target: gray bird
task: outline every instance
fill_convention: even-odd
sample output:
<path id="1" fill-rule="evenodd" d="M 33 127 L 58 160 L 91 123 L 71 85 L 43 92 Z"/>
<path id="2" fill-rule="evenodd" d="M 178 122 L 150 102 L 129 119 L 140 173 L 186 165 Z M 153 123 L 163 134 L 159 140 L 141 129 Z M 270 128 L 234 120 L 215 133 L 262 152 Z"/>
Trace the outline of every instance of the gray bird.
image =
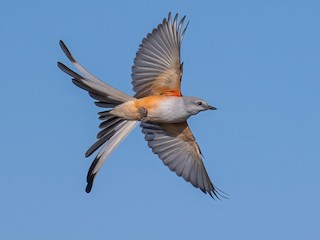
<path id="1" fill-rule="evenodd" d="M 58 67 L 63 71 L 71 76 L 74 84 L 88 92 L 90 96 L 96 100 L 95 105 L 107 109 L 99 113 L 99 118 L 102 122 L 100 126 L 101 130 L 97 135 L 98 140 L 86 151 L 86 158 L 101 147 L 88 172 L 86 192 L 90 193 L 96 175 L 108 157 L 139 122 L 148 145 L 169 168 L 197 188 L 213 197 L 223 196 L 220 192 L 212 183 L 204 166 L 200 149 L 187 123 L 189 117 L 203 111 L 216 109 L 201 98 L 182 96 L 180 89 L 183 67 L 180 61 L 180 48 L 187 26 L 183 28 L 185 16 L 178 22 L 178 13 L 172 20 L 170 12 L 168 17 L 143 39 L 135 58 L 132 70 L 132 83 L 135 93 L 133 97 L 114 88 L 94 76 L 76 61 L 64 43 L 60 40 L 60 45 L 64 53 L 72 63 L 83 75 L 78 74 L 58 61 Z"/>

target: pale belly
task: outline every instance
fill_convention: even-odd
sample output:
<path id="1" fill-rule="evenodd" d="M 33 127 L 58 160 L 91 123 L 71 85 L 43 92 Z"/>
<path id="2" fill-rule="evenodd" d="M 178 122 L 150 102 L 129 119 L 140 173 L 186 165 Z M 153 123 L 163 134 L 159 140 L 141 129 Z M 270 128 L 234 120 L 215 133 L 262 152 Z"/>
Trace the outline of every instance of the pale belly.
<path id="1" fill-rule="evenodd" d="M 157 107 L 149 109 L 147 116 L 148 121 L 163 123 L 177 123 L 186 121 L 190 116 L 186 111 L 184 107 L 184 104 L 182 98 L 172 97 L 167 97 L 165 100 L 161 101 L 161 102 Z"/>

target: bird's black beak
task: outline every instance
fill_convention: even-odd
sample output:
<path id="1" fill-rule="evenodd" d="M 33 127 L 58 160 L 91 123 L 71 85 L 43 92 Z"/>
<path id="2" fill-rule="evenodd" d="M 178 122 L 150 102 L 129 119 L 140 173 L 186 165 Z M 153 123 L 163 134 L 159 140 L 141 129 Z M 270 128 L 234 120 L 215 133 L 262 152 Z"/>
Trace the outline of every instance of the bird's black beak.
<path id="1" fill-rule="evenodd" d="M 217 110 L 217 108 L 213 106 L 209 105 L 208 104 L 208 109 L 211 110 Z"/>

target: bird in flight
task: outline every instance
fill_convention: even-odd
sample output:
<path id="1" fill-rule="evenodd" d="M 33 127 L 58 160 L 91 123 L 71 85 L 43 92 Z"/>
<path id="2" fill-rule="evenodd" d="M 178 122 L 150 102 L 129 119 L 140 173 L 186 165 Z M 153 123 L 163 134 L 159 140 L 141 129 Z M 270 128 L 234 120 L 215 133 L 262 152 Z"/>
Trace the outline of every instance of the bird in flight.
<path id="1" fill-rule="evenodd" d="M 183 70 L 183 65 L 180 60 L 180 50 L 183 38 L 188 25 L 184 28 L 185 15 L 178 23 L 178 13 L 173 19 L 170 12 L 168 17 L 143 39 L 135 58 L 131 76 L 133 88 L 136 94 L 132 97 L 123 92 L 116 89 L 97 78 L 76 61 L 64 43 L 60 40 L 60 46 L 67 57 L 82 75 L 75 72 L 59 61 L 58 67 L 72 77 L 73 84 L 87 91 L 92 98 L 96 100 L 94 104 L 106 110 L 98 113 L 101 121 L 100 131 L 97 135 L 98 140 L 89 148 L 84 156 L 88 157 L 100 148 L 88 172 L 86 192 L 90 193 L 96 175 L 108 157 L 139 122 L 148 145 L 170 170 L 181 176 L 195 187 L 208 194 L 213 198 L 222 196 L 219 189 L 213 185 L 204 166 L 200 149 L 187 123 L 189 117 L 203 111 L 217 109 L 200 98 L 182 95 L 180 88 Z"/>

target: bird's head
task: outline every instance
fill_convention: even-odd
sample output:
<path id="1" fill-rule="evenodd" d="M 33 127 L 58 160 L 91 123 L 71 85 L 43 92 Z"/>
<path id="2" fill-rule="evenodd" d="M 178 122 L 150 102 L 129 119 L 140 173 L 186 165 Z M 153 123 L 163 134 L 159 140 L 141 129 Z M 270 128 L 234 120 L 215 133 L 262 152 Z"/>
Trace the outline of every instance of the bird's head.
<path id="1" fill-rule="evenodd" d="M 184 103 L 186 107 L 187 112 L 191 114 L 189 115 L 194 115 L 201 111 L 210 110 L 216 110 L 217 108 L 208 104 L 207 102 L 202 99 L 194 97 L 183 97 L 184 99 Z"/>

